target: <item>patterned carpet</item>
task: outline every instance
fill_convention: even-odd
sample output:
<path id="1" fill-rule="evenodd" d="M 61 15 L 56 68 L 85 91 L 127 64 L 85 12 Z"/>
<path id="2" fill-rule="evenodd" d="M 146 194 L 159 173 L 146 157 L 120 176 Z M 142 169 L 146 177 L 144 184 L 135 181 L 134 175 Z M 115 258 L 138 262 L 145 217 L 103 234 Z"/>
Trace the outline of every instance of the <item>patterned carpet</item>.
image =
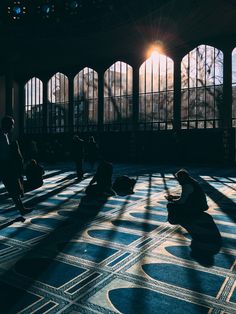
<path id="1" fill-rule="evenodd" d="M 199 168 L 193 167 L 188 169 L 193 176 L 201 181 L 208 197 L 209 211 L 222 234 L 223 244 L 220 254 L 216 254 L 213 267 L 206 267 L 191 258 L 189 246 L 192 240 L 186 230 L 179 226 L 170 225 L 167 221 L 166 202 L 164 195 L 166 190 L 178 189 L 178 185 L 173 176 L 174 167 L 115 165 L 115 174 L 126 174 L 137 179 L 135 194 L 127 196 L 117 196 L 98 202 L 85 199 L 83 191 L 91 179 L 89 175 L 81 182 L 76 182 L 71 165 L 59 164 L 46 170 L 44 186 L 27 194 L 24 199 L 25 203 L 34 206 L 34 212 L 28 215 L 25 223 L 17 222 L 6 227 L 7 218 L 13 218 L 17 215 L 2 185 L 0 187 L 0 285 L 1 292 L 0 303 L 0 313 L 136 313 L 236 313 L 236 276 L 235 272 L 236 238 L 236 171 L 229 169 Z"/>

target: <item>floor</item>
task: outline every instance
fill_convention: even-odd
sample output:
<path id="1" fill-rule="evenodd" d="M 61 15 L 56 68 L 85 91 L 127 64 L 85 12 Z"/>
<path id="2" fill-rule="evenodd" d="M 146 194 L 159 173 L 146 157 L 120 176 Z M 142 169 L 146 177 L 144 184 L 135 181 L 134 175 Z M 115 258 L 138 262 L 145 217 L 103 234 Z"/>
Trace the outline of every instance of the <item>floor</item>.
<path id="1" fill-rule="evenodd" d="M 126 174 L 138 180 L 133 195 L 112 197 L 105 201 L 91 201 L 84 198 L 84 189 L 92 178 L 88 173 L 83 181 L 77 183 L 72 164 L 57 164 L 47 168 L 44 181 L 44 186 L 25 195 L 24 202 L 36 209 L 29 215 L 24 223 L 12 221 L 17 215 L 2 185 L 0 185 L 0 313 L 135 313 L 236 313 L 236 275 L 235 271 L 236 241 L 236 170 L 228 168 L 222 169 L 218 167 L 187 167 L 191 174 L 201 182 L 208 197 L 209 211 L 222 235 L 223 241 L 221 252 L 216 255 L 213 266 L 207 267 L 192 259 L 190 253 L 191 238 L 184 228 L 177 225 L 171 225 L 167 222 L 166 201 L 164 197 L 165 191 L 180 190 L 173 174 L 178 168 L 173 166 L 147 165 L 114 165 L 114 175 Z"/>

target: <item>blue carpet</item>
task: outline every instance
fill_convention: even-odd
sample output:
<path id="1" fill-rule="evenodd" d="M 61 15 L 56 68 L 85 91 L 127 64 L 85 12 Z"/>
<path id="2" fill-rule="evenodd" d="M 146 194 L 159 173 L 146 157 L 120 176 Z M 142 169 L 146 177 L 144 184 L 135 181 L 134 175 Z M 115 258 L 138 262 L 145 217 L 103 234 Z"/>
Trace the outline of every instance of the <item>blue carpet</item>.
<path id="1" fill-rule="evenodd" d="M 16 263 L 15 268 L 16 272 L 17 272 L 30 278 L 58 288 L 60 286 L 66 283 L 77 276 L 85 271 L 84 269 L 67 264 L 61 262 L 48 259 L 44 258 L 31 258 L 29 259 L 24 259 Z M 60 274 L 60 276 L 57 275 Z"/>
<path id="2" fill-rule="evenodd" d="M 41 298 L 31 293 L 29 293 L 23 290 L 16 288 L 4 283 L 0 282 L 0 292 L 1 290 L 0 305 L 1 313 L 15 314 L 18 313 L 25 308 L 40 299 Z"/>
<path id="3" fill-rule="evenodd" d="M 125 245 L 129 245 L 130 244 L 136 240 L 140 238 L 140 237 L 129 233 L 125 233 L 112 230 L 89 230 L 88 233 L 91 237 L 97 238 L 103 240 L 114 242 Z"/>
<path id="4" fill-rule="evenodd" d="M 63 253 L 81 258 L 85 260 L 93 261 L 95 263 L 99 263 L 101 262 L 112 255 L 117 252 L 117 250 L 109 248 L 102 246 L 91 244 L 84 242 L 85 243 L 79 242 L 71 242 L 67 244 L 59 244 L 58 247 L 59 251 L 63 252 Z"/>
<path id="5" fill-rule="evenodd" d="M 170 264 L 163 263 L 161 264 L 148 264 L 142 265 L 143 271 L 153 279 L 162 281 L 172 285 L 202 293 L 212 296 L 216 296 L 225 278 L 223 277 L 208 273 L 207 273 L 189 268 Z"/>
<path id="6" fill-rule="evenodd" d="M 165 248 L 167 252 L 171 253 L 173 256 L 181 258 L 188 260 L 192 260 L 190 253 L 191 251 L 189 247 L 185 246 L 169 246 Z M 218 253 L 214 258 L 214 266 L 220 267 L 228 269 L 231 268 L 231 267 L 235 261 L 235 256 L 230 255 L 226 254 Z"/>
<path id="7" fill-rule="evenodd" d="M 0 230 L 0 235 L 6 237 L 10 237 L 16 239 L 20 241 L 26 241 L 34 239 L 37 237 L 44 235 L 45 233 L 38 231 L 21 227 L 19 228 L 9 227 L 6 229 Z"/>
<path id="8" fill-rule="evenodd" d="M 156 225 L 151 224 L 147 223 L 135 222 L 127 220 L 116 220 L 111 223 L 115 226 L 129 229 L 133 229 L 148 232 L 153 231 L 155 229 L 159 227 Z"/>
<path id="9" fill-rule="evenodd" d="M 167 220 L 167 216 L 155 214 L 151 214 L 147 211 L 144 213 L 131 213 L 130 215 L 135 218 L 140 218 L 148 220 L 152 220 L 162 222 L 166 222 Z"/>
<path id="10" fill-rule="evenodd" d="M 232 172 L 232 182 L 228 180 L 230 170 L 190 167 L 190 171 L 198 180 L 200 175 L 209 200 L 209 210 L 221 232 L 225 233 L 223 238 L 222 251 L 215 255 L 211 265 L 203 263 L 190 254 L 191 235 L 179 225 L 171 225 L 166 221 L 167 217 L 166 201 L 164 197 L 167 188 L 175 190 L 177 183 L 172 174 L 176 171 L 176 167 L 148 165 L 114 165 L 114 175 L 126 174 L 138 178 L 132 195 L 111 197 L 106 200 L 91 200 L 84 196 L 84 188 L 90 183 L 90 177 L 78 183 L 74 179 L 74 165 L 65 163 L 50 167 L 46 174 L 47 178 L 43 187 L 26 194 L 24 200 L 26 206 L 33 206 L 36 210 L 27 215 L 24 223 L 17 223 L 0 229 L 0 313 L 44 314 L 101 313 L 105 314 L 122 313 L 126 314 L 161 313 L 165 314 L 236 313 L 236 299 L 234 269 L 236 250 L 236 228 L 234 222 L 236 178 Z M 15 217 L 18 213 L 13 209 L 8 210 L 12 205 L 11 200 L 1 194 L 0 217 L 1 224 L 8 217 Z M 202 244 L 209 240 L 200 228 Z M 229 186 L 217 181 L 220 176 Z"/>
<path id="11" fill-rule="evenodd" d="M 174 313 L 178 314 L 183 313 L 189 313 L 193 314 L 208 313 L 209 309 L 181 300 L 162 294 L 147 289 L 139 288 L 125 288 L 123 289 L 116 289 L 109 291 L 109 298 L 112 303 L 119 312 L 125 314 L 133 314 L 156 313 L 161 313 L 165 314 L 170 313 Z"/>
<path id="12" fill-rule="evenodd" d="M 44 226 L 52 228 L 58 227 L 59 225 L 63 224 L 63 221 L 57 219 L 49 218 L 38 218 L 36 219 L 32 219 L 31 222 L 33 224 L 35 224 Z"/>

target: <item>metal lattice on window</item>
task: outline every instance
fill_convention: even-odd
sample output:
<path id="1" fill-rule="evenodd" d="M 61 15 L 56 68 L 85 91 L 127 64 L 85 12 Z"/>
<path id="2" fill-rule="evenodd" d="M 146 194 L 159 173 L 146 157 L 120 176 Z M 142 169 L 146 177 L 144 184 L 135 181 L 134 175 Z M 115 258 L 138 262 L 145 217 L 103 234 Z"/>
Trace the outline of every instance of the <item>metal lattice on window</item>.
<path id="1" fill-rule="evenodd" d="M 131 66 L 121 61 L 117 61 L 107 69 L 104 75 L 104 126 L 105 130 L 118 131 L 123 130 L 127 130 L 131 129 L 132 123 L 132 104 L 133 96 L 132 98 L 133 81 L 132 77 L 133 75 L 133 71 Z"/>
<path id="2" fill-rule="evenodd" d="M 67 131 L 68 127 L 68 113 L 69 97 L 68 82 L 68 78 L 63 74 L 58 72 L 49 80 L 48 85 L 48 102 L 47 106 L 48 110 L 47 115 L 47 119 L 48 131 L 54 133 L 61 133 Z"/>
<path id="3" fill-rule="evenodd" d="M 98 117 L 98 74 L 92 69 L 86 67 L 77 74 L 74 79 L 74 119 L 73 117 L 74 125 L 74 132 L 83 131 L 93 131 L 97 129 Z"/>
<path id="4" fill-rule="evenodd" d="M 223 108 L 223 54 L 220 50 L 210 46 L 204 45 L 200 45 L 187 54 L 182 60 L 181 67 L 181 125 L 183 129 L 202 128 L 217 128 L 220 124 L 220 113 Z"/>
<path id="5" fill-rule="evenodd" d="M 166 56 L 154 51 L 149 59 L 146 60 L 141 66 L 139 72 L 139 128 L 145 130 L 164 130 L 173 128 L 173 94 L 174 96 L 173 87 L 173 83 L 174 65 L 173 60 Z"/>
<path id="6" fill-rule="evenodd" d="M 236 48 L 234 48 L 234 50 L 232 52 L 232 126 L 235 127 L 236 127 Z"/>
<path id="7" fill-rule="evenodd" d="M 41 80 L 35 77 L 31 79 L 25 84 L 24 90 L 25 94 L 24 118 L 24 132 L 28 134 L 38 134 L 43 132 L 43 84 Z"/>

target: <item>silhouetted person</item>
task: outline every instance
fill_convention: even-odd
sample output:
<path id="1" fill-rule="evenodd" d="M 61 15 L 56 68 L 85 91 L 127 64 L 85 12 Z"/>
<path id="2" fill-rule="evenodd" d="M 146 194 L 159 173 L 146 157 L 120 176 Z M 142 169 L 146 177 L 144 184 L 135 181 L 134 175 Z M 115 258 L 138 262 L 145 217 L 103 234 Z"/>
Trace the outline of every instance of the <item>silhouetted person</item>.
<path id="1" fill-rule="evenodd" d="M 96 196 L 111 196 L 116 194 L 112 188 L 112 180 L 113 168 L 112 164 L 106 161 L 102 161 L 99 165 L 97 169 L 96 173 L 90 183 L 86 190 L 86 194 L 91 197 Z"/>
<path id="2" fill-rule="evenodd" d="M 36 189 L 42 186 L 43 184 L 43 179 L 44 171 L 43 167 L 38 164 L 36 160 L 32 159 L 26 164 L 25 170 L 25 174 L 27 179 L 24 183 L 25 190 L 28 191 Z"/>
<path id="3" fill-rule="evenodd" d="M 136 180 L 134 179 L 132 179 L 125 175 L 117 177 L 115 181 L 114 182 L 112 187 L 115 192 L 119 195 L 129 195 L 134 193 L 133 189 L 136 183 Z"/>
<path id="4" fill-rule="evenodd" d="M 74 160 L 76 167 L 77 177 L 80 181 L 83 177 L 83 167 L 84 149 L 84 141 L 77 135 L 76 134 L 73 138 L 72 146 L 71 151 L 72 159 Z"/>
<path id="5" fill-rule="evenodd" d="M 44 146 L 44 156 L 45 160 L 49 163 L 54 163 L 55 161 L 55 153 L 50 142 L 46 142 Z"/>
<path id="6" fill-rule="evenodd" d="M 90 164 L 91 170 L 95 169 L 94 168 L 94 165 L 97 160 L 98 156 L 98 147 L 93 136 L 90 136 L 87 145 L 87 159 Z"/>
<path id="7" fill-rule="evenodd" d="M 14 120 L 11 116 L 6 116 L 1 120 L 0 143 L 0 177 L 4 185 L 10 196 L 11 196 L 16 207 L 20 211 L 21 215 L 23 215 L 33 210 L 31 209 L 26 209 L 23 204 L 20 198 L 23 192 L 22 187 L 21 181 L 19 175 L 16 165 L 18 163 L 16 155 L 16 146 L 11 147 L 9 136 L 10 132 L 14 129 Z M 17 144 L 12 144 L 15 145 Z"/>
<path id="8" fill-rule="evenodd" d="M 28 156 L 28 160 L 34 159 L 37 160 L 38 158 L 38 146 L 36 141 L 35 140 L 31 140 L 29 143 L 27 158 Z"/>
<path id="9" fill-rule="evenodd" d="M 16 177 L 20 180 L 21 186 L 21 195 L 22 197 L 24 193 L 23 184 L 23 176 L 24 160 L 19 146 L 18 141 L 14 141 L 10 143 L 10 157 L 11 163 L 15 173 Z"/>
<path id="10" fill-rule="evenodd" d="M 181 168 L 175 175 L 175 176 L 182 188 L 182 192 L 180 196 L 172 195 L 165 196 L 169 202 L 167 206 L 169 215 L 169 221 L 172 219 L 177 221 L 181 221 L 190 218 L 191 220 L 195 216 L 207 210 L 208 206 L 205 194 L 199 183 L 189 175 L 187 171 Z"/>
<path id="11" fill-rule="evenodd" d="M 172 224 L 179 224 L 187 230 L 192 237 L 191 248 L 192 250 L 191 255 L 201 263 L 209 266 L 213 264 L 213 255 L 219 252 L 221 245 L 221 236 L 219 231 L 211 216 L 205 212 L 208 208 L 206 197 L 204 192 L 199 183 L 189 175 L 187 171 L 183 169 L 177 172 L 175 176 L 182 188 L 182 192 L 180 196 L 172 195 L 165 196 L 169 202 L 167 205 L 168 213 L 168 221 Z"/>

